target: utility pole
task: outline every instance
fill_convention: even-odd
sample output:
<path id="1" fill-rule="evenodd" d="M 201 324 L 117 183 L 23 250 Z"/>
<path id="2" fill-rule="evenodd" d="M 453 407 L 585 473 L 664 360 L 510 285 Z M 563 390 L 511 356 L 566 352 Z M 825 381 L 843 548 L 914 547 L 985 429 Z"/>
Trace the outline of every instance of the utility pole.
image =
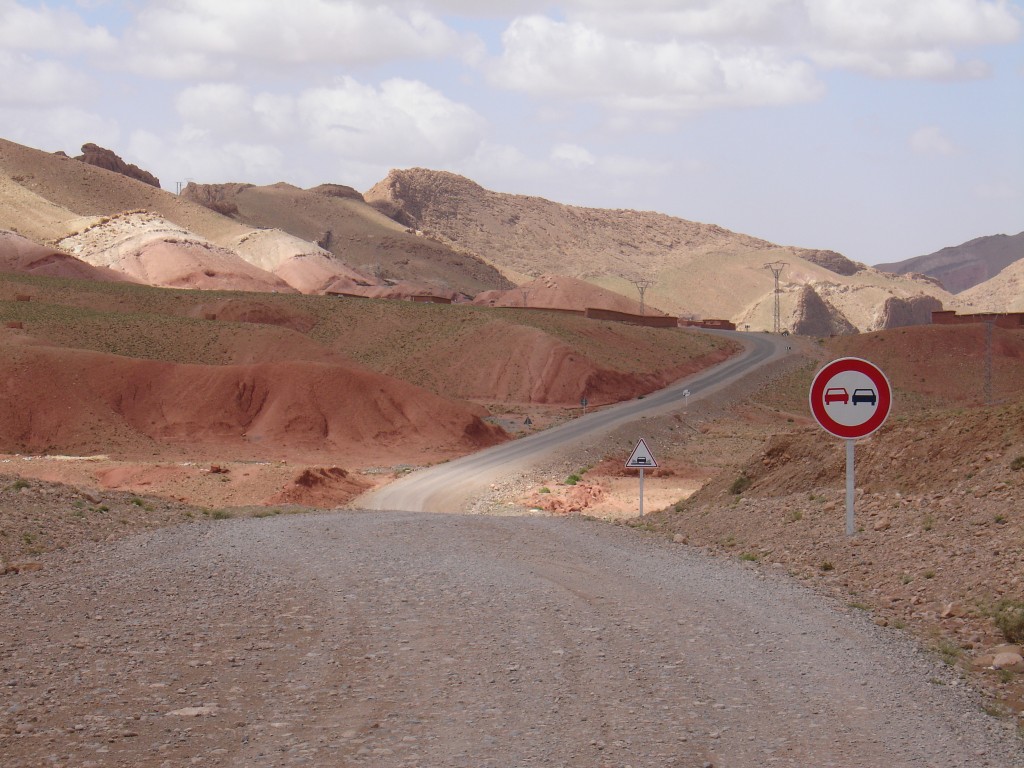
<path id="1" fill-rule="evenodd" d="M 645 292 L 654 282 L 653 280 L 642 278 L 630 279 L 630 281 L 637 289 L 640 297 L 641 315 L 645 315 Z"/>
<path id="2" fill-rule="evenodd" d="M 774 295 L 773 318 L 773 332 L 777 334 L 781 333 L 780 296 L 781 292 L 780 285 L 780 277 L 782 270 L 788 264 L 784 262 L 773 262 L 764 264 L 764 268 L 769 269 L 772 273 L 774 277 Z"/>
<path id="3" fill-rule="evenodd" d="M 993 371 L 993 329 L 996 318 L 992 316 L 985 321 L 986 329 L 986 348 L 985 371 L 985 386 L 986 404 L 990 407 L 993 403 L 993 389 L 992 385 Z"/>

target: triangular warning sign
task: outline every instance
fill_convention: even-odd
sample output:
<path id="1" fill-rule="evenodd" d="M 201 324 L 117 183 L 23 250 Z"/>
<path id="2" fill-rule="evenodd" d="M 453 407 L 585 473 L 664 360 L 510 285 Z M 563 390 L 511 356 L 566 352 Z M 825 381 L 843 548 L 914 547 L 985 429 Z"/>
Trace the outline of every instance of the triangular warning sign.
<path id="1" fill-rule="evenodd" d="M 644 439 L 641 438 L 637 444 L 625 465 L 626 468 L 644 468 L 659 467 L 650 451 Z"/>

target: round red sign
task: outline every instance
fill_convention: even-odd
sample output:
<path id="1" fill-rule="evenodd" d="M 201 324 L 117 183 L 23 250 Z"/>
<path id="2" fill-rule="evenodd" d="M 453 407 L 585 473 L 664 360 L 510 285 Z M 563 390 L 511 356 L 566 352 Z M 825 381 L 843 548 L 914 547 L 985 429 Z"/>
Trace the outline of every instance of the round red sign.
<path id="1" fill-rule="evenodd" d="M 873 364 L 860 358 L 842 358 L 829 363 L 817 373 L 811 385 L 809 398 L 811 411 L 822 428 L 837 437 L 852 439 L 865 437 L 879 428 L 887 418 L 891 406 L 892 396 L 890 385 L 884 374 Z"/>

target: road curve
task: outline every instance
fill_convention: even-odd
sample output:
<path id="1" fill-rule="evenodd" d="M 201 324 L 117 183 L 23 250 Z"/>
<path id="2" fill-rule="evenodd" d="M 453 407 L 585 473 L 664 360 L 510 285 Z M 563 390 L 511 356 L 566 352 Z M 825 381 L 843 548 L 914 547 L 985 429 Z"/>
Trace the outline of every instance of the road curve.
<path id="1" fill-rule="evenodd" d="M 356 500 L 353 505 L 363 509 L 440 512 L 460 511 L 468 499 L 494 482 L 538 463 L 557 449 L 612 430 L 626 423 L 672 410 L 681 406 L 688 391 L 691 403 L 739 379 L 764 365 L 785 355 L 788 346 L 784 338 L 761 334 L 715 332 L 728 336 L 744 346 L 743 352 L 720 364 L 642 398 L 629 401 L 595 412 L 550 429 L 430 468 L 418 471 Z"/>

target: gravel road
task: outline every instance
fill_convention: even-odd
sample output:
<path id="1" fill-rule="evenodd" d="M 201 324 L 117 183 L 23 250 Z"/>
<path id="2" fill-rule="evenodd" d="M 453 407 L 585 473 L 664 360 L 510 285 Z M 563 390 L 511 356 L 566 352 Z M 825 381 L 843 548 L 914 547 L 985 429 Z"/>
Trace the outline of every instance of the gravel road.
<path id="1" fill-rule="evenodd" d="M 577 519 L 454 516 L 415 513 L 353 512 L 193 524 L 50 557 L 43 570 L 0 580 L 0 762 L 5 768 L 54 766 L 554 766 L 607 767 L 778 766 L 862 768 L 1024 766 L 1024 753 L 1007 724 L 982 713 L 978 701 L 943 667 L 920 656 L 898 633 L 871 625 L 861 613 L 825 600 L 760 566 L 711 560 L 698 551 L 629 529 Z"/>

